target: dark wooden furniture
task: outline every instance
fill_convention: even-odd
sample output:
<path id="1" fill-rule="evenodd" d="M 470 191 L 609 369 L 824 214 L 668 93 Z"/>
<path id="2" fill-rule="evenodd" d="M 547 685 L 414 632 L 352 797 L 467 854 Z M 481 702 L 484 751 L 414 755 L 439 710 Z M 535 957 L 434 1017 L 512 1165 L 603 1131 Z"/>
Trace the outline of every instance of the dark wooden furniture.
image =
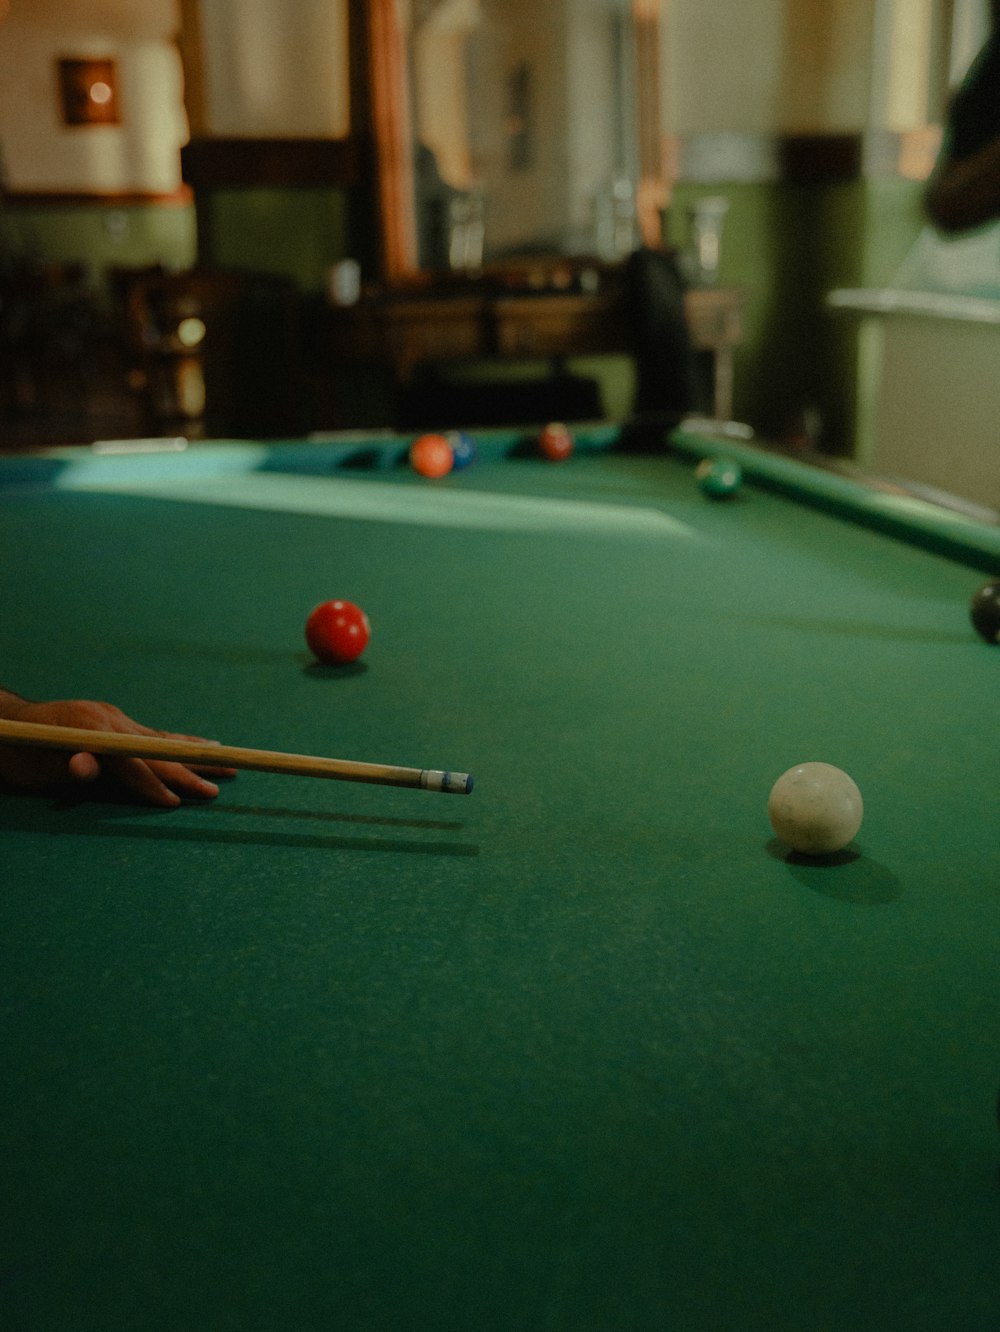
<path id="1" fill-rule="evenodd" d="M 366 298 L 352 307 L 331 307 L 326 315 L 327 353 L 341 361 L 370 361 L 388 364 L 398 384 L 409 380 L 418 366 L 430 363 L 467 360 L 553 358 L 629 351 L 630 344 L 621 294 L 613 288 L 595 295 L 576 292 L 510 293 L 403 290 Z M 721 420 L 732 417 L 733 354 L 742 337 L 742 293 L 734 289 L 691 289 L 684 300 L 694 349 L 710 354 L 712 363 L 711 390 L 713 416 Z"/>
<path id="2" fill-rule="evenodd" d="M 295 371 L 299 363 L 298 296 L 294 283 L 287 277 L 247 270 L 201 269 L 172 273 L 152 271 L 118 275 L 119 298 L 124 309 L 130 385 L 141 403 L 145 432 L 155 436 L 174 434 L 190 438 L 238 434 L 264 437 L 292 432 L 303 425 L 305 405 Z"/>

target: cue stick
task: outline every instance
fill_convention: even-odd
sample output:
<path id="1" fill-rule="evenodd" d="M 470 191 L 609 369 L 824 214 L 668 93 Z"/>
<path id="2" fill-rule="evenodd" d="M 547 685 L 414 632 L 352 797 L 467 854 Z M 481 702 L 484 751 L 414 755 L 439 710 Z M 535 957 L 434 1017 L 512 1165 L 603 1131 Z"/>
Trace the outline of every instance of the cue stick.
<path id="1" fill-rule="evenodd" d="M 377 764 L 216 744 L 198 741 L 14 721 L 0 719 L 0 743 L 78 752 L 118 755 L 212 767 L 228 767 L 364 783 L 411 787 L 452 794 L 469 794 L 473 786 L 472 776 L 464 773 Z"/>

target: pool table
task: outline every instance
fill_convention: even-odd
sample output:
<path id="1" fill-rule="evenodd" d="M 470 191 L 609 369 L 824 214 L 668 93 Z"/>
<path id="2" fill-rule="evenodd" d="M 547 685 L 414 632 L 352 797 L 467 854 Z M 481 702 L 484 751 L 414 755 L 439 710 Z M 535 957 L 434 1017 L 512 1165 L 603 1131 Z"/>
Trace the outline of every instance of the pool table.
<path id="1" fill-rule="evenodd" d="M 64 450 L 0 460 L 0 681 L 30 698 L 106 697 L 146 724 L 255 747 L 473 773 L 469 797 L 243 771 L 210 803 L 156 811 L 118 796 L 0 794 L 0 1161 L 0 1325 L 8 1332 L 328 1332 L 332 1329 L 765 1332 L 988 1332 L 1000 1326 L 998 847 L 1000 649 L 978 640 L 967 618 L 971 593 L 1000 567 L 998 527 L 726 436 L 683 428 L 639 452 L 612 426 L 579 429 L 574 457 L 556 465 L 533 455 L 531 430 L 481 433 L 474 465 L 431 482 L 408 469 L 406 439 L 388 436 Z M 765 811 L 773 780 L 804 759 L 848 770 L 865 796 L 865 823 L 847 851 L 811 861 L 776 842 Z M 372 621 L 371 644 L 353 667 L 320 667 L 304 645 L 304 621 L 315 603 L 338 595 L 359 603 Z M 731 501 L 709 501 L 693 480 L 697 459 L 735 455 L 747 478 Z"/>

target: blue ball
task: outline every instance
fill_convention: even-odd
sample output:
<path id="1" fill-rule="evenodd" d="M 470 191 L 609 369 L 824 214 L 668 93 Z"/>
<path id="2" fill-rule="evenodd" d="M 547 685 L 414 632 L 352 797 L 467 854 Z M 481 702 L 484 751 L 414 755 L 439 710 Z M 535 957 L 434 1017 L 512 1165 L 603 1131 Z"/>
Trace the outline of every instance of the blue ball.
<path id="1" fill-rule="evenodd" d="M 477 453 L 475 444 L 471 436 L 463 431 L 450 431 L 446 437 L 452 449 L 454 460 L 453 468 L 459 470 L 469 466 L 475 460 Z"/>

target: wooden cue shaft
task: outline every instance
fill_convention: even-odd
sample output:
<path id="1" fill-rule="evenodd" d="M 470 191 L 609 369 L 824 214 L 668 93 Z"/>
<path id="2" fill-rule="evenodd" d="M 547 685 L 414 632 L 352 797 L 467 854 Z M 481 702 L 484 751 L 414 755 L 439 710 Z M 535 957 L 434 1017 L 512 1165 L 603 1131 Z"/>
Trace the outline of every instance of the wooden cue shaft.
<path id="1" fill-rule="evenodd" d="M 213 767 L 227 767 L 355 782 L 420 788 L 447 793 L 469 794 L 473 784 L 470 774 L 369 763 L 232 746 L 168 737 L 137 735 L 0 719 L 0 743 L 99 754 L 112 754 Z"/>

